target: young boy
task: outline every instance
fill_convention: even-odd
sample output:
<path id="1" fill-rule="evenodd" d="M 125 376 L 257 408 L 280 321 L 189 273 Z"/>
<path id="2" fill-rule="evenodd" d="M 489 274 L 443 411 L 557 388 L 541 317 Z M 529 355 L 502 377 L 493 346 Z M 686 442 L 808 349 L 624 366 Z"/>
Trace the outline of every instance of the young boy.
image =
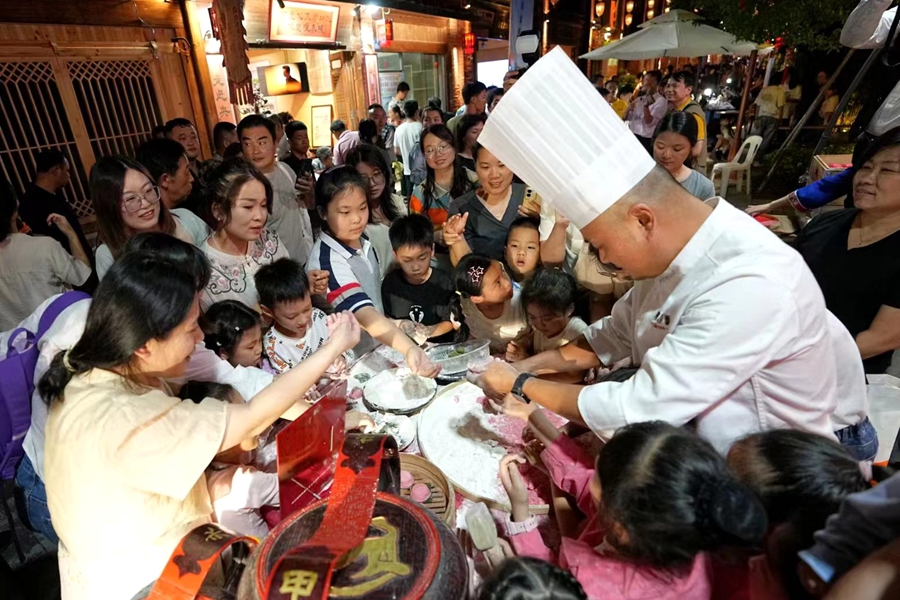
<path id="1" fill-rule="evenodd" d="M 306 274 L 299 262 L 287 258 L 283 258 L 260 268 L 255 277 L 261 311 L 264 318 L 274 324 L 263 334 L 263 352 L 276 374 L 282 374 L 300 363 L 317 350 L 329 339 L 325 313 L 313 307 Z M 351 351 L 344 354 L 344 361 L 348 364 L 354 359 Z M 335 364 L 328 372 L 343 370 L 347 365 Z"/>
<path id="2" fill-rule="evenodd" d="M 382 297 L 385 316 L 399 321 L 398 326 L 418 342 L 426 340 L 438 343 L 455 341 L 456 327 L 451 319 L 452 305 L 456 295 L 450 277 L 444 271 L 432 269 L 431 263 L 434 253 L 434 229 L 430 220 L 422 214 L 411 214 L 395 220 L 390 228 L 389 235 L 396 262 L 400 268 L 389 272 L 382 282 Z"/>
<path id="3" fill-rule="evenodd" d="M 534 354 L 557 348 L 575 340 L 582 335 L 588 326 L 580 318 L 572 316 L 575 308 L 576 283 L 573 277 L 559 269 L 542 269 L 535 272 L 523 286 L 521 299 L 529 322 L 534 331 L 532 347 Z"/>
<path id="4" fill-rule="evenodd" d="M 533 274 L 538 265 L 540 257 L 540 240 L 539 225 L 535 220 L 523 216 L 516 219 L 511 223 L 506 242 L 505 255 L 506 262 L 513 275 L 516 282 L 522 282 Z"/>
<path id="5" fill-rule="evenodd" d="M 206 471 L 207 485 L 218 523 L 242 535 L 250 535 L 262 540 L 268 533 L 269 529 L 259 510 L 264 506 L 279 507 L 279 483 L 277 474 L 262 472 L 246 464 L 250 453 L 258 447 L 258 436 L 254 435 L 233 447 L 218 453 Z M 206 382 L 189 381 L 181 389 L 178 397 L 198 403 L 207 397 L 238 404 L 245 401 L 234 388 L 226 384 Z"/>

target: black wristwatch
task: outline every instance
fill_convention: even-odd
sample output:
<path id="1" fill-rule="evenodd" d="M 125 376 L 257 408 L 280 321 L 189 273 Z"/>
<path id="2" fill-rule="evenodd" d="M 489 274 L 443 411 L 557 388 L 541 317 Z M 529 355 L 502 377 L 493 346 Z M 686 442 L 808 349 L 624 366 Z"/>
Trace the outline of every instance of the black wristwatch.
<path id="1" fill-rule="evenodd" d="M 523 390 L 526 381 L 536 376 L 530 373 L 520 373 L 517 377 L 511 390 L 511 393 L 523 399 L 527 403 L 531 403 L 531 399 L 526 396 Z"/>

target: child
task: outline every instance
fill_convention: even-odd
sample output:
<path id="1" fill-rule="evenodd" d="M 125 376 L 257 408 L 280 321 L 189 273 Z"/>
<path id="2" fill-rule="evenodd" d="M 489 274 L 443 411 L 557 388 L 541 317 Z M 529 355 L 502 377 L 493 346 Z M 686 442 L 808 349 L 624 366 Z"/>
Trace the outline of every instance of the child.
<path id="1" fill-rule="evenodd" d="M 462 311 L 473 338 L 491 340 L 491 354 L 505 353 L 510 342 L 524 338 L 529 332 L 524 311 L 521 304 L 519 291 L 513 289 L 512 283 L 501 262 L 478 254 L 468 254 L 462 258 L 456 268 L 455 274 L 456 288 L 462 297 Z"/>
<path id="2" fill-rule="evenodd" d="M 573 315 L 575 309 L 576 283 L 572 276 L 559 269 L 540 269 L 524 284 L 522 292 L 522 303 L 525 309 L 529 324 L 534 331 L 532 349 L 534 354 L 558 348 L 575 340 L 582 335 L 588 327 L 586 323 L 578 317 Z"/>
<path id="3" fill-rule="evenodd" d="M 790 598 L 804 595 L 797 573 L 798 552 L 813 545 L 813 533 L 825 526 L 827 518 L 838 511 L 842 502 L 851 494 L 869 489 L 869 479 L 862 474 L 859 463 L 836 441 L 815 434 L 792 430 L 774 430 L 748 436 L 736 442 L 728 453 L 728 464 L 741 481 L 755 492 L 765 507 L 771 528 L 766 545 L 766 554 L 750 559 L 750 600 Z"/>
<path id="4" fill-rule="evenodd" d="M 478 596 L 479 600 L 518 600 L 524 598 L 531 600 L 589 600 L 580 583 L 568 572 L 547 562 L 529 557 L 516 557 L 505 560 L 483 583 Z"/>
<path id="5" fill-rule="evenodd" d="M 329 335 L 326 323 L 327 315 L 313 306 L 306 276 L 299 262 L 284 258 L 262 267 L 255 275 L 255 283 L 259 296 L 262 313 L 273 325 L 263 334 L 263 348 L 267 359 L 276 374 L 282 374 L 302 362 L 327 342 Z M 341 373 L 353 359 L 353 352 L 346 352 L 342 364 L 336 364 L 325 373 Z"/>
<path id="6" fill-rule="evenodd" d="M 729 473 L 725 461 L 710 444 L 689 431 L 663 422 L 637 423 L 620 428 L 600 451 L 593 471 L 590 458 L 571 439 L 559 433 L 541 411 L 508 395 L 503 408 L 510 410 L 515 402 L 517 413 L 522 414 L 546 449 L 539 455 L 559 489 L 575 497 L 578 506 L 588 519 L 577 538 L 562 537 L 558 557 L 559 565 L 570 570 L 592 599 L 648 598 L 690 600 L 710 599 L 712 582 L 706 555 L 726 546 L 755 544 L 766 532 L 765 512 L 757 499 Z M 500 475 L 511 501 L 512 515 L 507 525 L 510 542 L 518 555 L 553 560 L 528 509 L 528 491 L 518 472 L 518 464 L 526 461 L 522 455 L 510 455 L 501 460 Z"/>
<path id="7" fill-rule="evenodd" d="M 219 357 L 236 367 L 258 367 L 262 350 L 262 342 L 261 321 L 259 313 L 237 300 L 223 300 L 210 306 L 201 319 L 201 325 L 204 335 L 204 342 L 207 348 L 217 353 Z"/>
<path id="8" fill-rule="evenodd" d="M 434 228 L 429 218 L 421 214 L 413 214 L 396 219 L 390 227 L 389 236 L 395 259 L 400 268 L 393 270 L 385 276 L 381 289 L 385 315 L 393 319 L 399 319 L 401 330 L 426 328 L 423 334 L 429 341 L 437 343 L 454 342 L 456 331 L 451 315 L 456 294 L 450 276 L 443 271 L 434 269 L 431 264 L 434 254 Z"/>
<path id="9" fill-rule="evenodd" d="M 254 435 L 238 445 L 218 453 L 206 471 L 207 485 L 218 523 L 237 533 L 263 539 L 270 530 L 259 509 L 264 506 L 279 507 L 278 473 L 264 473 L 248 465 L 251 455 L 258 445 L 258 436 Z M 199 404 L 206 398 L 212 398 L 241 405 L 245 401 L 230 385 L 217 383 L 189 381 L 181 389 L 179 397 Z"/>
<path id="10" fill-rule="evenodd" d="M 533 218 L 523 216 L 517 218 L 511 223 L 509 232 L 507 236 L 505 251 L 505 257 L 506 263 L 516 281 L 520 283 L 533 274 L 540 261 L 540 236 L 538 223 Z"/>
<path id="11" fill-rule="evenodd" d="M 354 352 L 358 357 L 375 347 L 375 339 L 401 353 L 405 358 L 412 372 L 429 377 L 436 375 L 440 369 L 434 366 L 423 351 L 390 320 L 384 314 L 381 294 L 379 261 L 364 231 L 369 219 L 368 184 L 353 167 L 345 165 L 324 172 L 316 184 L 316 205 L 323 224 L 322 234 L 315 243 L 306 270 L 322 269 L 329 272 L 327 300 L 336 311 L 352 311 L 365 332 Z"/>

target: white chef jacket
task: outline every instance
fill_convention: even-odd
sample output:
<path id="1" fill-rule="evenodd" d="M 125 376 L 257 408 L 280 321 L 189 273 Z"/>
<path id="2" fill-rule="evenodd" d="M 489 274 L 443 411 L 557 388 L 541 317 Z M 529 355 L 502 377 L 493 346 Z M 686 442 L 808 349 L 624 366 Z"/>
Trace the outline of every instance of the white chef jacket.
<path id="1" fill-rule="evenodd" d="M 664 273 L 653 279 L 640 281 L 614 306 L 612 314 L 591 326 L 584 335 L 605 366 L 627 358 L 641 367 L 631 379 L 622 383 L 604 382 L 584 387 L 577 403 L 587 425 L 601 437 L 625 424 L 660 419 L 679 426 L 689 424 L 723 454 L 734 441 L 750 433 L 779 428 L 791 428 L 832 436 L 833 428 L 830 418 L 838 403 L 834 343 L 821 290 L 800 255 L 747 215 L 718 197 L 707 202 L 715 209 Z"/>
<path id="2" fill-rule="evenodd" d="M 234 367 L 200 343 L 195 348 L 183 377 L 169 381 L 180 385 L 189 380 L 212 381 L 231 384 L 247 401 L 273 381 L 273 376 L 257 368 Z M 72 348 L 82 336 L 92 299 L 84 299 L 73 304 L 60 314 L 39 343 L 39 356 L 35 369 L 35 384 L 48 369 L 52 360 L 58 352 Z M 31 425 L 23 443 L 24 450 L 39 477 L 43 480 L 43 465 L 45 438 L 45 428 L 48 416 L 48 408 L 36 389 L 31 400 L 32 416 Z M 55 295 L 48 299 L 14 329 L 7 332 L 0 332 L 0 348 L 6 349 L 10 334 L 20 326 L 37 333 L 40 319 L 47 307 L 59 296 Z"/>
<path id="3" fill-rule="evenodd" d="M 885 46 L 889 32 L 897 11 L 897 7 L 888 9 L 893 0 L 861 0 L 849 17 L 842 30 L 840 40 L 843 45 L 854 48 L 867 49 Z M 900 125 L 900 80 L 868 123 L 867 131 L 877 137 Z"/>

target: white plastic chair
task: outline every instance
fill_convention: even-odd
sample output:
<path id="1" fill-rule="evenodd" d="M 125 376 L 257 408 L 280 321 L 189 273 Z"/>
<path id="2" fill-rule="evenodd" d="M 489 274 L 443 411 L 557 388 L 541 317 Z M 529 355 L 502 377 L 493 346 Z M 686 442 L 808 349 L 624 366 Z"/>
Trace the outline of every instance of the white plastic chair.
<path id="1" fill-rule="evenodd" d="M 757 152 L 763 140 L 761 136 L 756 135 L 748 137 L 744 142 L 735 157 L 735 162 L 720 163 L 714 164 L 712 171 L 711 180 L 714 184 L 718 173 L 722 179 L 718 195 L 725 198 L 728 188 L 732 172 L 737 172 L 736 189 L 739 193 L 742 188 L 742 179 L 746 176 L 748 197 L 752 189 L 751 184 L 751 168 Z"/>

